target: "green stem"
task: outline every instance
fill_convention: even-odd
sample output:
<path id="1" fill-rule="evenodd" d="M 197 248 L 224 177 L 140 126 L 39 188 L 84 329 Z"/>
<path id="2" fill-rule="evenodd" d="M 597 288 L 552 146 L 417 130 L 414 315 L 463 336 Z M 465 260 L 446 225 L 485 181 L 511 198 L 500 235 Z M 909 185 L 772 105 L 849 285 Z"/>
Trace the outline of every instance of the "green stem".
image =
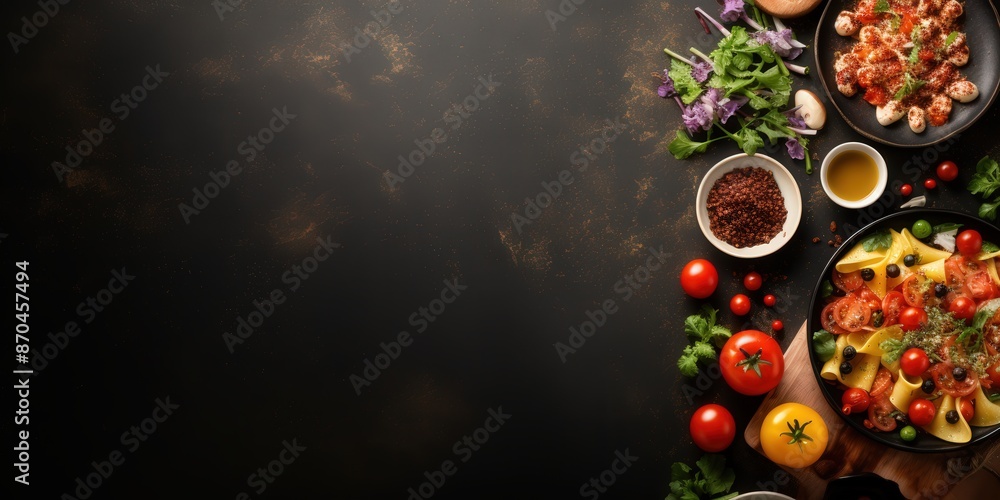
<path id="1" fill-rule="evenodd" d="M 674 52 L 668 48 L 663 48 L 664 52 L 676 60 L 682 62 L 686 64 L 691 65 L 690 61 L 686 59 L 680 55 Z"/>
<path id="2" fill-rule="evenodd" d="M 805 170 L 807 174 L 811 174 L 812 172 L 812 167 L 810 154 L 808 148 L 804 147 L 805 158 L 806 166 Z"/>
<path id="3" fill-rule="evenodd" d="M 779 70 L 783 76 L 789 76 L 789 71 L 787 67 L 786 67 L 782 58 L 776 54 L 775 55 L 776 61 L 779 67 Z"/>

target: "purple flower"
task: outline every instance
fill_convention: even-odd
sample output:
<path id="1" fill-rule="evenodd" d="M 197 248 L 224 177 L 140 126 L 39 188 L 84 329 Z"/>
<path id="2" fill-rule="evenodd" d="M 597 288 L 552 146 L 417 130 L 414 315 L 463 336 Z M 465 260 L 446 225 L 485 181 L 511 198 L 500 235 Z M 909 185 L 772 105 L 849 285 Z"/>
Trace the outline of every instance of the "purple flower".
<path id="1" fill-rule="evenodd" d="M 786 115 L 789 125 L 795 128 L 802 129 L 806 129 L 807 127 L 803 118 L 802 118 L 795 113 L 790 113 Z"/>
<path id="2" fill-rule="evenodd" d="M 706 131 L 711 128 L 713 119 L 712 114 L 703 102 L 694 102 L 683 110 L 682 117 L 685 126 L 692 135 L 700 131 Z"/>
<path id="3" fill-rule="evenodd" d="M 724 2 L 720 16 L 721 19 L 726 22 L 734 22 L 741 18 L 744 13 L 744 4 L 743 0 L 724 0 Z"/>
<path id="4" fill-rule="evenodd" d="M 677 95 L 677 93 L 672 80 L 668 75 L 668 70 L 665 69 L 663 78 L 662 83 L 657 92 L 660 97 L 665 98 L 669 98 Z"/>
<path id="5" fill-rule="evenodd" d="M 785 145 L 791 158 L 800 160 L 805 158 L 804 149 L 797 139 L 797 138 L 787 138 Z"/>
<path id="6" fill-rule="evenodd" d="M 791 30 L 787 28 L 780 31 L 770 31 L 772 30 L 754 32 L 751 36 L 760 44 L 765 44 L 771 47 L 777 55 L 789 59 L 796 59 L 802 52 L 801 43 L 793 40 Z"/>
<path id="7" fill-rule="evenodd" d="M 729 118 L 733 116 L 739 108 L 748 102 L 749 98 L 742 96 L 735 96 L 731 98 L 726 98 L 721 101 L 716 113 L 721 123 L 725 124 Z"/>
<path id="8" fill-rule="evenodd" d="M 722 96 L 722 90 L 715 88 L 709 88 L 701 97 L 701 102 L 705 105 L 707 110 L 713 114 L 720 105 L 720 99 Z"/>
<path id="9" fill-rule="evenodd" d="M 710 73 L 714 70 L 713 65 L 692 56 L 691 61 L 691 73 L 693 78 L 699 83 L 704 83 L 709 77 Z"/>

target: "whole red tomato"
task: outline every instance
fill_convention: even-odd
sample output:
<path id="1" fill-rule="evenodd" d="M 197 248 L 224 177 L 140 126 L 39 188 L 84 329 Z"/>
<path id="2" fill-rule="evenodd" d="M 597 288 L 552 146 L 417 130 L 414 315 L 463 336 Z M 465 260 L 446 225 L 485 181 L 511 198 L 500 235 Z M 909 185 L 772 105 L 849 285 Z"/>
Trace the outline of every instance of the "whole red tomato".
<path id="1" fill-rule="evenodd" d="M 958 178 L 958 167 L 953 161 L 947 160 L 939 164 L 936 169 L 937 176 L 942 180 L 948 182 Z"/>
<path id="2" fill-rule="evenodd" d="M 704 451 L 714 453 L 722 451 L 729 447 L 734 439 L 736 431 L 735 419 L 727 409 L 717 404 L 707 404 L 695 411 L 690 422 L 690 433 L 695 444 Z"/>
<path id="3" fill-rule="evenodd" d="M 979 232 L 975 230 L 970 229 L 959 232 L 956 238 L 956 247 L 962 255 L 970 256 L 978 254 L 982 247 L 982 238 Z"/>
<path id="4" fill-rule="evenodd" d="M 900 359 L 900 367 L 905 374 L 914 377 L 918 377 L 924 373 L 930 366 L 930 359 L 923 349 L 914 347 L 906 350 L 902 355 Z"/>
<path id="5" fill-rule="evenodd" d="M 948 305 L 948 311 L 951 312 L 956 319 L 965 320 L 971 320 L 975 316 L 977 308 L 975 301 L 971 298 L 963 296 L 958 296 Z"/>
<path id="6" fill-rule="evenodd" d="M 936 413 L 936 409 L 933 403 L 923 398 L 913 399 L 908 408 L 908 417 L 911 423 L 917 426 L 925 426 L 931 423 Z"/>
<path id="7" fill-rule="evenodd" d="M 748 296 L 741 294 L 735 294 L 730 301 L 730 308 L 733 313 L 739 316 L 743 316 L 749 313 L 751 306 L 751 302 Z"/>
<path id="8" fill-rule="evenodd" d="M 716 289 L 719 282 L 719 275 L 714 265 L 706 259 L 694 259 L 686 264 L 682 270 L 680 277 L 681 285 L 685 292 L 692 297 L 700 299 L 706 298 L 712 295 Z"/>
<path id="9" fill-rule="evenodd" d="M 928 317 L 923 308 L 917 307 L 908 307 L 902 311 L 899 318 L 899 323 L 904 331 L 909 331 L 918 329 L 927 323 Z"/>
<path id="10" fill-rule="evenodd" d="M 776 387 L 781 380 L 784 370 L 784 358 L 779 344 L 766 333 L 756 330 L 744 330 L 733 335 L 726 343 L 721 351 L 719 361 L 723 377 L 731 388 L 744 395 L 758 395 L 766 393 Z"/>

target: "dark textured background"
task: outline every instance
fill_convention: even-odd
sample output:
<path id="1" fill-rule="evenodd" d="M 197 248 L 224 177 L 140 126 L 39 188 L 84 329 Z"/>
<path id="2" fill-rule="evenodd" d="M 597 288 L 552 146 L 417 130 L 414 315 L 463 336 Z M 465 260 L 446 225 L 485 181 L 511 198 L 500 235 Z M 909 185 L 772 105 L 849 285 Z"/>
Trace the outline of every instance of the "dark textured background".
<path id="1" fill-rule="evenodd" d="M 817 178 L 779 149 L 772 152 L 799 180 L 805 211 L 796 237 L 776 255 L 747 262 L 729 258 L 707 244 L 694 220 L 693 199 L 702 172 L 737 148 L 717 142 L 706 155 L 680 162 L 665 149 L 681 119 L 674 104 L 656 98 L 653 74 L 668 64 L 661 48 L 700 45 L 694 5 L 715 12 L 712 2 L 588 1 L 553 30 L 544 15 L 558 0 L 412 2 L 349 63 L 340 49 L 386 2 L 244 2 L 221 21 L 209 1 L 72 1 L 67 3 L 19 52 L 4 48 L 0 148 L 5 171 L 0 228 L 5 282 L 14 283 L 14 260 L 30 259 L 32 348 L 39 349 L 69 321 L 79 321 L 82 330 L 31 382 L 31 487 L 17 486 L 15 498 L 57 498 L 123 445 L 119 437 L 167 397 L 180 407 L 96 489 L 91 498 L 235 498 L 241 491 L 256 499 L 247 477 L 279 456 L 284 439 L 307 447 L 261 495 L 273 498 L 404 498 L 446 459 L 456 460 L 452 443 L 471 433 L 499 406 L 512 418 L 441 487 L 437 498 L 575 498 L 582 484 L 611 465 L 616 449 L 639 457 L 604 498 L 662 498 L 668 491 L 670 463 L 700 458 L 686 430 L 696 405 L 718 401 L 732 409 L 739 427 L 737 442 L 726 452 L 741 492 L 773 479 L 776 468 L 745 445 L 741 432 L 761 399 L 739 396 L 719 381 L 689 404 L 675 362 L 685 343 L 682 320 L 701 305 L 681 292 L 677 272 L 690 258 L 707 257 L 718 265 L 723 282 L 710 302 L 734 331 L 746 323 L 727 313 L 728 298 L 742 288 L 736 276 L 756 268 L 784 307 L 766 310 L 755 293 L 751 324 L 765 328 L 774 316 L 785 320 L 784 347 L 804 319 L 814 284 L 829 255 L 830 222 L 855 225 L 872 213 L 837 208 L 825 198 Z M 516 231 L 510 217 L 570 165 L 570 156 L 617 117 L 631 125 L 535 222 Z M 930 193 L 929 206 L 974 212 L 977 202 L 963 190 L 979 157 L 995 151 L 996 108 L 941 156 L 961 164 L 961 178 Z M 391 188 L 382 176 L 444 121 L 447 109 L 473 92 L 480 75 L 503 84 L 404 182 Z M 607 298 L 615 298 L 620 310 L 563 365 L 553 347 Z M 58 182 L 51 165 L 105 116 L 117 127 L 64 182 Z M 276 287 L 285 290 L 287 299 L 232 355 L 221 337 Z M 358 397 L 348 379 L 404 329 L 415 341 Z M 187 225 L 177 208 L 235 158 L 245 169 Z M 296 117 L 252 163 L 244 162 L 236 147 L 285 105 Z M 425 332 L 417 333 L 407 318 L 440 294 L 443 280 L 454 278 L 469 288 Z M 115 119 L 110 103 L 142 80 L 147 64 L 171 73 L 123 122 Z M 76 305 L 99 291 L 121 266 L 136 277 L 91 324 L 83 324 Z M 648 247 L 662 247 L 673 256 L 627 303 L 613 285 L 644 262 Z M 327 236 L 341 245 L 293 294 L 281 278 Z M 859 139 L 831 109 L 828 125 L 811 145 L 818 158 L 839 142 Z M 878 147 L 889 163 L 891 180 L 912 181 L 902 165 L 920 151 Z M 3 32 L 21 30 L 21 18 L 40 10 L 32 1 L 4 5 Z M 811 40 L 819 12 L 792 23 L 801 39 Z M 818 78 L 795 78 L 795 87 L 819 90 Z M 8 382 L 3 384 L 7 409 L 16 404 Z"/>

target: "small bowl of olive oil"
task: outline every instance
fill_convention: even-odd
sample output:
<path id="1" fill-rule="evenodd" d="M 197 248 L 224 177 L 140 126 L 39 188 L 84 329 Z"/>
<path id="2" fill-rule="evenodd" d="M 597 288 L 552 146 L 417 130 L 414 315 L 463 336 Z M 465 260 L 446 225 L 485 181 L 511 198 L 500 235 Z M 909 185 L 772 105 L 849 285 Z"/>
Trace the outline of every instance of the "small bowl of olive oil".
<path id="1" fill-rule="evenodd" d="M 822 187 L 829 198 L 838 205 L 848 208 L 860 209 L 873 204 L 883 193 L 887 183 L 887 166 L 882 156 L 871 146 L 857 142 L 848 142 L 835 147 L 827 154 L 822 163 L 820 173 Z"/>

